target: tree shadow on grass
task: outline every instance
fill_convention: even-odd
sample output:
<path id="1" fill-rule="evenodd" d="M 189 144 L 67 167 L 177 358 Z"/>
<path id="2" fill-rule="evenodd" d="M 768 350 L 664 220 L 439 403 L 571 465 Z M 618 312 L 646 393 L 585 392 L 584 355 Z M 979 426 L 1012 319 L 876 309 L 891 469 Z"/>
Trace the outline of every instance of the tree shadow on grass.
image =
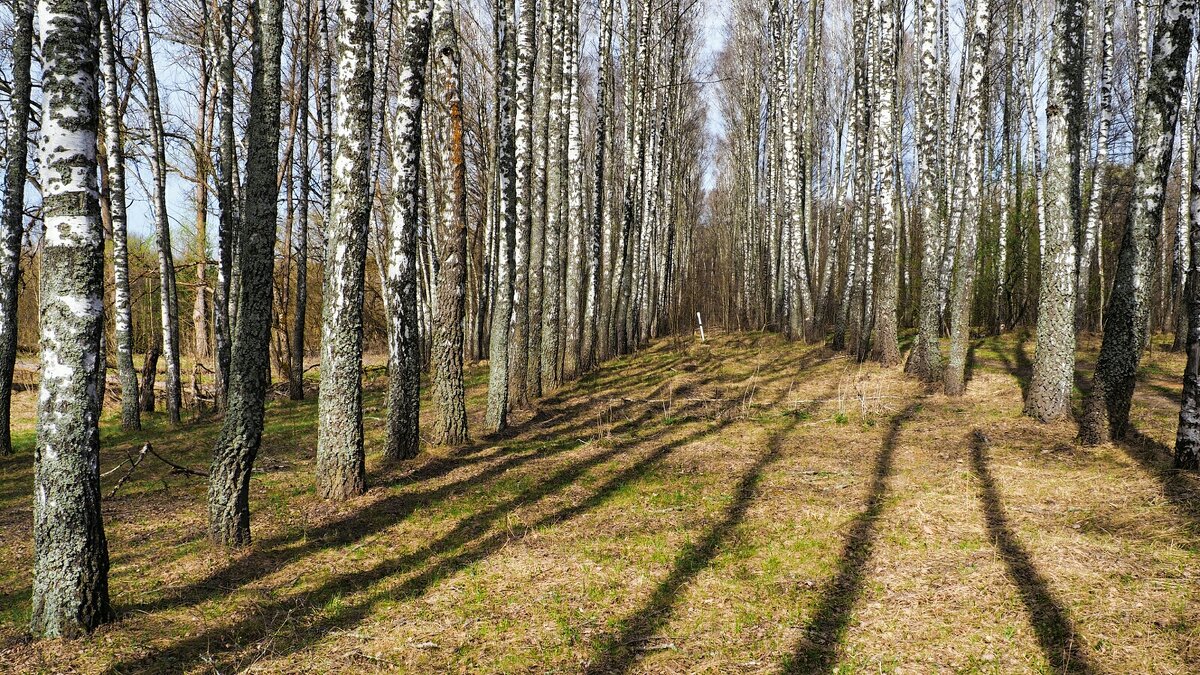
<path id="1" fill-rule="evenodd" d="M 640 656 L 640 647 L 665 625 L 672 615 L 684 589 L 696 575 L 710 566 L 724 542 L 742 522 L 749 507 L 754 499 L 758 485 L 765 470 L 779 459 L 785 437 L 794 430 L 799 420 L 804 418 L 820 405 L 819 399 L 790 415 L 784 428 L 774 433 L 769 440 L 768 448 L 743 475 L 736 488 L 733 499 L 722 519 L 713 525 L 698 543 L 688 543 L 676 557 L 672 570 L 640 607 L 620 621 L 620 633 L 599 638 L 592 663 L 586 669 L 585 673 L 624 673 L 637 662 Z"/>
<path id="2" fill-rule="evenodd" d="M 114 665 L 109 672 L 113 673 L 184 669 L 202 662 L 237 671 L 246 666 L 237 653 L 211 654 L 265 641 L 265 655 L 257 650 L 249 658 L 278 657 L 300 651 L 335 630 L 344 629 L 363 621 L 381 601 L 398 602 L 418 596 L 438 581 L 497 552 L 515 536 L 505 528 L 493 527 L 514 509 L 533 504 L 577 481 L 587 472 L 615 458 L 624 449 L 619 446 L 595 454 L 561 470 L 511 498 L 460 521 L 452 530 L 413 552 L 387 559 L 365 569 L 339 574 L 312 591 L 255 607 L 249 616 L 231 625 L 207 631 L 135 660 Z M 732 422 L 731 418 L 662 445 L 609 479 L 587 499 L 538 519 L 528 530 L 556 525 L 603 503 L 626 483 L 637 479 L 673 450 L 718 432 Z M 417 574 L 396 585 L 373 591 L 371 587 L 411 571 Z M 352 599 L 363 592 L 366 597 Z"/>
<path id="3" fill-rule="evenodd" d="M 368 616 L 379 602 L 394 602 L 417 597 L 440 580 L 486 558 L 504 547 L 515 535 L 506 527 L 495 527 L 514 509 L 534 504 L 578 481 L 588 472 L 624 454 L 627 446 L 618 444 L 567 465 L 506 500 L 463 519 L 447 533 L 412 552 L 384 560 L 368 568 L 337 575 L 314 590 L 261 604 L 232 625 L 216 628 L 182 640 L 138 658 L 115 664 L 109 669 L 110 673 L 183 670 L 202 662 L 222 670 L 237 670 L 247 666 L 235 650 L 249 644 L 264 643 L 245 658 L 279 657 L 302 650 L 332 632 L 355 625 Z M 628 483 L 638 480 L 674 450 L 720 432 L 738 420 L 729 416 L 671 441 L 655 441 L 675 426 L 669 425 L 635 439 L 634 443 L 659 442 L 659 446 L 613 475 L 581 502 L 557 509 L 539 519 L 526 530 L 555 526 L 601 505 Z M 377 529 L 396 523 L 396 518 L 380 518 L 371 513 L 359 513 Z M 363 538 L 353 518 L 340 522 L 340 527 L 351 531 L 350 541 Z M 382 590 L 373 590 L 374 585 L 387 583 L 392 577 L 415 572 L 413 577 Z M 209 597 L 224 594 L 228 589 L 205 586 L 201 589 Z M 686 406 L 679 413 L 681 420 L 697 421 Z M 290 560 L 300 557 L 287 550 L 283 553 Z M 273 570 L 281 567 L 273 561 L 267 561 Z M 314 549 L 331 548 L 326 541 Z M 361 599 L 342 600 L 365 593 Z"/>
<path id="4" fill-rule="evenodd" d="M 971 464 L 980 486 L 980 498 L 989 535 L 1006 566 L 1009 578 L 1017 587 L 1042 651 L 1054 671 L 1061 673 L 1088 673 L 1092 672 L 1081 646 L 1077 631 L 1066 611 L 1055 598 L 1046 579 L 1039 573 L 1030 556 L 1009 526 L 1001 497 L 988 467 L 988 441 L 980 431 L 974 431 L 971 437 Z"/>
<path id="5" fill-rule="evenodd" d="M 1162 492 L 1180 514 L 1187 518 L 1192 531 L 1200 532 L 1200 483 L 1191 472 L 1177 470 L 1173 468 L 1173 449 L 1155 439 L 1148 436 L 1131 424 L 1127 429 L 1124 439 L 1116 441 L 1126 454 L 1132 459 L 1145 471 L 1155 477 L 1161 486 Z"/>
<path id="6" fill-rule="evenodd" d="M 995 344 L 995 352 L 1003 368 L 1017 380 L 1021 392 L 1022 400 L 1026 398 L 1032 375 L 1033 365 L 1027 349 L 1030 338 L 1028 330 L 1023 330 L 1019 333 L 1017 342 L 1012 351 L 1013 355 L 1011 358 L 1001 344 Z"/>
<path id="7" fill-rule="evenodd" d="M 888 430 L 876 459 L 865 508 L 857 517 L 847 537 L 838 565 L 838 573 L 823 587 L 820 603 L 809 622 L 804 634 L 783 664 L 783 673 L 829 673 L 836 664 L 840 645 L 852 616 L 853 609 L 863 589 L 867 565 L 872 555 L 877 535 L 876 529 L 885 504 L 889 480 L 893 472 L 894 454 L 902 426 L 918 413 L 921 405 L 918 401 L 910 405 L 891 419 Z"/>

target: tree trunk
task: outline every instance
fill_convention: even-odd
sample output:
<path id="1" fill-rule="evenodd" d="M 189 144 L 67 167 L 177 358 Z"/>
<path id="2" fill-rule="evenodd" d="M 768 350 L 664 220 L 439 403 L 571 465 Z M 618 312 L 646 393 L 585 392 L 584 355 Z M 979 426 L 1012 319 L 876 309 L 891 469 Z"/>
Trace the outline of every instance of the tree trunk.
<path id="1" fill-rule="evenodd" d="M 166 407 L 171 424 L 179 424 L 182 398 L 178 304 L 175 269 L 167 207 L 167 185 L 166 134 L 161 111 L 149 24 L 149 0 L 141 0 L 138 17 L 142 46 L 144 75 L 151 134 L 151 166 L 154 179 L 152 199 L 159 267 L 160 298 L 163 339 L 163 354 L 167 362 Z"/>
<path id="2" fill-rule="evenodd" d="M 155 384 L 157 372 L 157 364 L 161 354 L 161 336 L 155 335 L 155 341 L 150 347 L 145 355 L 141 375 L 141 382 L 139 386 L 139 407 L 141 412 L 154 412 L 156 401 Z"/>
<path id="3" fill-rule="evenodd" d="M 28 132 L 31 109 L 31 78 L 30 71 L 33 35 L 34 3 L 30 0 L 14 0 L 14 28 L 12 39 L 12 77 L 10 98 L 11 112 L 7 122 L 7 143 L 3 208 L 0 218 L 0 323 L 0 456 L 12 454 L 10 419 L 11 396 L 17 346 L 17 311 L 21 248 L 24 228 L 24 194 L 27 176 Z"/>
<path id="4" fill-rule="evenodd" d="M 226 411 L 231 351 L 232 324 L 231 317 L 231 287 L 236 238 L 240 228 L 237 193 L 235 189 L 236 157 L 234 118 L 233 10 L 233 0 L 227 0 L 220 5 L 220 25 L 221 29 L 218 95 L 220 138 L 217 193 L 220 212 L 218 235 L 217 282 L 214 295 L 214 327 L 216 335 L 216 402 L 218 410 Z"/>
<path id="5" fill-rule="evenodd" d="M 41 364 L 33 513 L 34 559 L 31 631 L 39 637 L 76 637 L 112 618 L 108 594 L 108 555 L 101 511 L 98 420 L 100 405 L 95 379 L 103 366 L 100 344 L 103 327 L 103 239 L 96 183 L 96 145 L 98 125 L 96 23 L 92 4 L 69 0 L 40 4 L 43 108 L 40 162 L 45 226 L 40 280 Z"/>
<path id="6" fill-rule="evenodd" d="M 321 384 L 319 392 L 319 426 L 317 456 L 317 489 L 322 498 L 339 500 L 358 495 L 365 491 L 365 458 L 362 421 L 362 315 L 367 236 L 370 219 L 371 114 L 374 82 L 373 57 L 374 18 L 368 0 L 343 0 L 337 4 L 338 85 L 334 171 L 332 178 L 332 216 L 326 230 L 325 276 L 324 280 Z"/>
<path id="7" fill-rule="evenodd" d="M 228 408 L 214 452 L 209 489 L 209 535 L 214 544 L 240 548 L 250 543 L 249 484 L 254 461 L 261 440 L 268 368 L 273 293 L 274 247 L 276 236 L 280 126 L 280 61 L 283 38 L 281 1 L 277 0 L 251 0 L 251 18 L 253 23 L 252 74 L 247 143 L 244 225 L 240 236 L 238 302 L 239 313 L 232 346 Z"/>
<path id="8" fill-rule="evenodd" d="M 965 150 L 964 174 L 956 189 L 957 211 L 959 215 L 959 236 L 950 303 L 951 325 L 951 345 L 944 377 L 945 393 L 949 396 L 961 396 L 965 389 L 965 375 L 970 328 L 970 309 L 974 279 L 983 169 L 981 159 L 983 144 L 983 132 L 986 112 L 983 103 L 985 74 L 990 48 L 992 23 L 989 0 L 977 0 L 970 38 L 969 79 L 967 83 L 961 146 Z"/>
<path id="9" fill-rule="evenodd" d="M 412 459 L 419 452 L 420 434 L 419 422 L 421 355 L 417 265 L 417 235 L 421 209 L 421 136 L 426 64 L 428 59 L 432 0 L 419 0 L 410 6 L 397 68 L 396 108 L 391 126 L 392 154 L 392 205 L 388 237 L 388 266 L 385 277 L 389 331 L 389 371 L 386 457 L 392 460 Z"/>
<path id="10" fill-rule="evenodd" d="M 1075 365 L 1076 235 L 1080 221 L 1079 209 L 1080 126 L 1083 105 L 1084 33 L 1084 6 L 1082 0 L 1060 0 L 1054 19 L 1050 90 L 1047 103 L 1048 157 L 1045 175 L 1046 211 L 1044 246 L 1042 250 L 1036 348 L 1032 375 L 1024 410 L 1026 414 L 1044 423 L 1070 414 Z"/>
<path id="11" fill-rule="evenodd" d="M 438 415 L 433 436 L 438 445 L 462 445 L 468 441 L 468 435 L 463 378 L 464 314 L 467 233 L 465 220 L 466 196 L 461 83 L 461 64 L 453 0 L 435 0 L 433 14 L 434 52 L 438 57 L 433 66 L 435 80 L 440 87 L 436 99 L 441 142 L 439 161 L 439 174 L 445 182 L 442 212 L 437 223 L 437 254 L 440 261 L 436 277 L 436 297 L 433 350 L 435 399 L 438 405 Z"/>
<path id="12" fill-rule="evenodd" d="M 940 253 L 938 245 L 942 236 L 939 203 L 940 177 L 937 173 L 939 163 L 937 159 L 938 80 L 939 74 L 935 44 L 936 34 L 936 5 L 934 0 L 921 0 L 921 48 L 918 156 L 918 200 L 922 233 L 921 286 L 918 320 L 918 331 L 913 349 L 906 366 L 906 371 L 926 382 L 936 381 L 941 375 L 939 291 Z"/>
<path id="13" fill-rule="evenodd" d="M 896 82 L 895 76 L 885 64 L 898 61 L 898 49 L 894 38 L 896 13 L 894 0 L 882 0 L 878 39 L 881 44 L 876 51 L 879 57 L 880 91 L 876 121 L 880 160 L 880 183 L 877 208 L 878 217 L 879 293 L 876 301 L 875 334 L 872 346 L 875 358 L 886 368 L 899 364 L 898 325 L 899 294 L 898 279 L 898 259 L 896 241 L 894 133 L 893 122 Z"/>
<path id="14" fill-rule="evenodd" d="M 1200 153 L 1193 153 L 1189 167 L 1191 188 L 1189 199 L 1190 223 L 1189 237 L 1191 265 L 1188 274 L 1186 305 L 1180 309 L 1186 312 L 1188 320 L 1187 353 L 1187 363 L 1184 376 L 1182 401 L 1177 432 L 1174 461 L 1174 468 L 1195 471 L 1200 469 L 1200 289 L 1200 267 L 1196 263 L 1200 258 Z M 1182 132 L 1200 135 L 1200 96 L 1193 96 L 1194 108 L 1191 112 L 1193 127 Z"/>
<path id="15" fill-rule="evenodd" d="M 514 244 L 514 279 L 509 373 L 511 405 L 519 405 L 528 402 L 529 318 L 531 283 L 530 266 L 534 192 L 533 187 L 533 133 L 534 75 L 537 59 L 536 39 L 537 17 L 537 0 L 524 0 L 517 39 L 517 59 L 515 78 L 515 137 L 516 225 Z"/>
<path id="16" fill-rule="evenodd" d="M 1104 316 L 1104 333 L 1091 390 L 1086 401 L 1081 437 L 1086 444 L 1099 444 L 1109 437 L 1119 439 L 1125 436 L 1137 372 L 1148 329 L 1148 293 L 1155 259 L 1154 244 L 1160 233 L 1165 189 L 1170 168 L 1186 61 L 1192 36 L 1192 18 L 1196 4 L 1194 0 L 1166 0 L 1154 38 L 1156 48 L 1145 88 L 1146 97 L 1139 100 L 1135 148 L 1133 201 L 1119 253 L 1112 291 Z"/>
<path id="17" fill-rule="evenodd" d="M 490 330 L 488 402 L 485 423 L 488 432 L 503 431 L 508 425 L 510 356 L 509 331 L 512 318 L 514 253 L 517 224 L 517 201 L 515 93 L 514 72 L 517 66 L 515 31 L 515 0 L 498 0 L 495 8 L 497 44 L 496 57 L 497 134 L 496 155 L 498 212 L 496 281 Z"/>
<path id="18" fill-rule="evenodd" d="M 312 50 L 311 37 L 311 7 L 304 1 L 299 9 L 302 14 L 300 31 L 302 36 L 301 55 L 302 64 L 299 70 L 298 112 L 297 117 L 299 180 L 297 212 L 298 229 L 295 249 L 296 267 L 296 296 L 290 345 L 291 349 L 289 381 L 289 399 L 297 401 L 304 399 L 305 348 L 307 311 L 309 206 L 311 175 L 309 160 L 309 136 L 308 129 L 309 107 L 309 74 Z"/>

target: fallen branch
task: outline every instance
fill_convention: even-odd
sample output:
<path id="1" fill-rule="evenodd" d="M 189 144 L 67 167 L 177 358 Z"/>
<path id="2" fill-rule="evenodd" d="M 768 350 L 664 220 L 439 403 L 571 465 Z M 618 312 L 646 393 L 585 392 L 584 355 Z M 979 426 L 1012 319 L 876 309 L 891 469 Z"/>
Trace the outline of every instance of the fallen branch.
<path id="1" fill-rule="evenodd" d="M 199 471 L 180 465 L 159 455 L 153 448 L 151 444 L 147 443 L 144 447 L 149 453 L 164 463 L 173 468 L 175 472 L 194 476 L 207 478 L 209 476 L 208 472 Z"/>
<path id="2" fill-rule="evenodd" d="M 108 475 L 125 464 L 126 462 L 130 462 L 130 468 L 116 483 L 106 498 L 112 499 L 125 482 L 131 477 L 138 466 L 151 448 L 150 443 L 145 443 L 136 457 L 129 457 L 104 475 Z"/>

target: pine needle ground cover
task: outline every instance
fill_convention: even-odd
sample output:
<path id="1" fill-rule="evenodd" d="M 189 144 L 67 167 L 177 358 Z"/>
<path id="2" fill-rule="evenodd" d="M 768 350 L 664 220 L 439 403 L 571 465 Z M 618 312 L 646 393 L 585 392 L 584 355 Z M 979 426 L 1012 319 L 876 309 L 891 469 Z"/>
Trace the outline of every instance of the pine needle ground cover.
<path id="1" fill-rule="evenodd" d="M 217 551 L 205 541 L 205 482 L 148 459 L 104 506 L 116 622 L 80 641 L 29 641 L 34 391 L 17 394 L 14 456 L 0 460 L 0 670 L 23 672 L 876 672 L 1194 672 L 1200 651 L 1200 481 L 1169 470 L 1184 359 L 1156 349 L 1145 361 L 1133 413 L 1134 432 L 1125 442 L 1083 450 L 1073 421 L 1046 427 L 1020 416 L 1033 351 L 1033 338 L 1016 335 L 974 340 L 966 397 L 951 401 L 899 373 L 764 334 L 718 334 L 705 342 L 669 339 L 607 365 L 518 415 L 513 433 L 456 449 L 427 448 L 418 460 L 387 466 L 380 459 L 384 378 L 367 370 L 368 493 L 338 506 L 318 500 L 313 486 L 316 402 L 272 402 L 252 488 L 253 547 L 237 554 Z M 140 434 L 123 434 L 111 406 L 103 428 L 103 473 L 150 441 L 158 452 L 184 466 L 205 469 L 220 422 L 204 418 L 174 429 L 156 414 Z M 468 370 L 468 407 L 472 429 L 481 428 L 486 399 L 486 365 Z M 1084 383 L 1097 344 L 1083 342 L 1079 381 Z M 125 471 L 104 478 L 105 496 Z"/>

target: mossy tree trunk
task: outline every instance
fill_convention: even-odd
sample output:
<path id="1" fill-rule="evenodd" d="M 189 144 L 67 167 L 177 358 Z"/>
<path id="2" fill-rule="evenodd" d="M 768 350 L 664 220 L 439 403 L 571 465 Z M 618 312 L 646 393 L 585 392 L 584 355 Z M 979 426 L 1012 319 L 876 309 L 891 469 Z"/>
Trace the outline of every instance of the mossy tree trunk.
<path id="1" fill-rule="evenodd" d="M 251 93 L 246 148 L 245 216 L 238 246 L 238 312 L 231 354 L 227 413 L 214 451 L 209 490 L 209 535 L 213 543 L 234 548 L 250 544 L 250 529 L 248 495 L 252 468 L 261 440 L 266 389 L 268 382 L 269 346 L 273 294 L 272 283 L 277 214 L 280 123 L 280 61 L 283 38 L 281 1 L 277 0 L 251 0 L 251 18 L 253 25 Z"/>
<path id="2" fill-rule="evenodd" d="M 32 633 L 45 637 L 71 637 L 86 633 L 111 617 L 107 581 L 109 562 L 100 505 L 98 416 L 100 404 L 95 378 L 104 364 L 100 348 L 103 325 L 103 239 L 96 183 L 96 147 L 98 123 L 97 79 L 99 67 L 95 36 L 99 32 L 92 4 L 76 0 L 51 0 L 40 3 L 43 108 L 40 162 L 45 226 L 40 284 L 42 375 L 39 400 L 34 495 L 34 574 L 32 588 Z"/>
<path id="3" fill-rule="evenodd" d="M 1149 313 L 1149 295 L 1156 257 L 1155 243 L 1160 233 L 1165 191 L 1170 170 L 1185 69 L 1192 38 L 1192 19 L 1196 5 L 1195 0 L 1167 0 L 1162 9 L 1155 35 L 1156 48 L 1142 98 L 1138 102 L 1134 165 L 1134 196 L 1118 256 L 1112 291 L 1104 316 L 1104 332 L 1091 390 L 1087 398 L 1081 436 L 1086 444 L 1098 444 L 1109 438 L 1123 438 L 1127 430 L 1129 413 L 1142 351 L 1147 337 Z"/>

